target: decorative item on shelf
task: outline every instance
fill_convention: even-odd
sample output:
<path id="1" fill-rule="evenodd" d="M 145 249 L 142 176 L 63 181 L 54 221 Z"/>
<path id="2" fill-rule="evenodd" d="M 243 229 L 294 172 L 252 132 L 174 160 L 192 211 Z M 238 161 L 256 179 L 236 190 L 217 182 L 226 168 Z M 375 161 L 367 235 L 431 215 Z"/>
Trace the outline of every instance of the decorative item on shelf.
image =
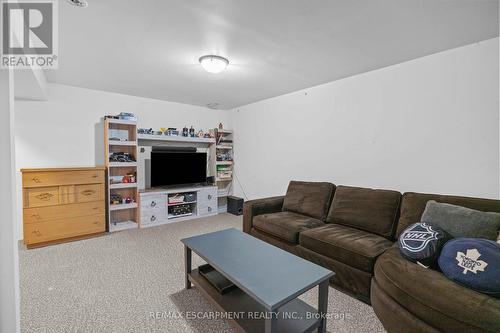
<path id="1" fill-rule="evenodd" d="M 210 138 L 215 138 L 215 130 L 214 129 L 210 129 L 209 132 Z"/>
<path id="2" fill-rule="evenodd" d="M 223 126 L 222 121 L 220 124 L 219 122 L 218 129 L 222 130 L 223 128 Z"/>
<path id="3" fill-rule="evenodd" d="M 188 137 L 189 135 L 189 129 L 186 127 L 185 126 L 182 130 L 182 136 L 184 137 Z"/>
<path id="4" fill-rule="evenodd" d="M 196 135 L 198 138 L 203 138 L 204 136 L 204 132 L 201 130 L 199 130 Z"/>
<path id="5" fill-rule="evenodd" d="M 203 138 L 211 138 L 212 136 L 211 137 L 210 133 L 205 133 L 203 136 Z"/>
<path id="6" fill-rule="evenodd" d="M 123 199 L 121 195 L 117 194 L 111 194 L 110 197 L 110 205 L 114 205 L 121 204 L 123 201 Z"/>
<path id="7" fill-rule="evenodd" d="M 135 173 L 129 173 L 123 177 L 121 182 L 124 183 L 136 183 L 136 177 Z"/>
<path id="8" fill-rule="evenodd" d="M 178 132 L 177 128 L 168 128 L 166 132 L 165 131 L 165 135 L 172 136 L 178 136 L 179 134 L 179 130 Z"/>
<path id="9" fill-rule="evenodd" d="M 120 119 L 119 116 L 113 115 L 108 115 L 104 116 L 104 119 Z"/>
<path id="10" fill-rule="evenodd" d="M 116 152 L 110 154 L 109 159 L 110 162 L 136 162 L 136 161 L 132 154 L 123 152 Z"/>
<path id="11" fill-rule="evenodd" d="M 163 127 L 159 129 L 161 130 L 160 131 L 161 133 L 166 135 L 167 130 L 168 129 Z"/>
<path id="12" fill-rule="evenodd" d="M 147 129 L 143 128 L 140 128 L 136 131 L 138 131 L 138 134 L 142 134 L 153 135 L 154 133 L 153 129 L 151 128 Z"/>
<path id="13" fill-rule="evenodd" d="M 110 184 L 121 184 L 122 182 L 123 177 L 121 176 L 109 176 Z"/>
<path id="14" fill-rule="evenodd" d="M 186 193 L 184 196 L 184 201 L 187 202 L 191 202 L 196 201 L 196 197 L 195 193 Z"/>
<path id="15" fill-rule="evenodd" d="M 218 152 L 216 156 L 217 161 L 232 161 L 232 156 L 230 152 Z"/>
<path id="16" fill-rule="evenodd" d="M 132 113 L 122 112 L 119 115 L 119 119 L 124 120 L 133 121 L 137 121 L 137 117 Z"/>
<path id="17" fill-rule="evenodd" d="M 123 198 L 123 199 L 122 203 L 125 204 L 135 203 L 135 199 L 131 197 L 126 197 L 128 198 Z"/>
<path id="18" fill-rule="evenodd" d="M 189 130 L 189 136 L 194 138 L 195 136 L 195 130 L 193 126 L 191 126 L 191 128 Z"/>
<path id="19" fill-rule="evenodd" d="M 176 194 L 176 195 L 168 197 L 168 203 L 172 204 L 175 203 L 180 203 L 184 202 L 185 197 L 182 195 Z"/>

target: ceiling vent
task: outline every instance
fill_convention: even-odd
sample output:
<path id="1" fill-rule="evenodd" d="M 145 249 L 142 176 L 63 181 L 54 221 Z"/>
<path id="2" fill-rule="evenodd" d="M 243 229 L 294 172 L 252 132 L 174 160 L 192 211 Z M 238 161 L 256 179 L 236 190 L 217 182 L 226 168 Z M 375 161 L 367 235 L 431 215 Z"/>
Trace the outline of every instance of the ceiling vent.
<path id="1" fill-rule="evenodd" d="M 67 0 L 71 5 L 82 8 L 88 7 L 88 4 L 86 0 Z"/>

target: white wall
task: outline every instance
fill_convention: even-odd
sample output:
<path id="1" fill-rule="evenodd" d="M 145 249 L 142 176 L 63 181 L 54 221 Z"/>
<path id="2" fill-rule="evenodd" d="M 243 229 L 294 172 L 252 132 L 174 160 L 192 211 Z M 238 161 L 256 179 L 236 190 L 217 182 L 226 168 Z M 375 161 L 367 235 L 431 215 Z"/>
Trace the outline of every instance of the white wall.
<path id="1" fill-rule="evenodd" d="M 119 94 L 54 84 L 49 84 L 48 101 L 15 101 L 16 119 L 15 125 L 16 135 L 16 158 L 17 168 L 48 167 L 91 166 L 97 164 L 103 164 L 103 131 L 101 119 L 104 115 L 122 112 L 131 112 L 137 115 L 139 119 L 139 126 L 149 128 L 193 126 L 197 129 L 207 130 L 216 127 L 221 121 L 226 124 L 228 111 L 215 110 L 189 105 Z M 21 208 L 19 208 L 17 219 L 17 236 L 22 240 Z M 17 180 L 18 197 L 21 201 L 21 186 L 20 175 L 18 171 Z"/>
<path id="2" fill-rule="evenodd" d="M 455 49 L 374 71 L 237 108 L 230 117 L 230 124 L 235 130 L 236 173 L 244 190 L 249 198 L 254 198 L 284 194 L 289 180 L 331 181 L 338 184 L 391 189 L 495 198 L 499 197 L 499 86 L 498 79 L 499 59 L 498 38 Z M 243 195 L 241 188 L 235 183 L 235 194 Z"/>
<path id="3" fill-rule="evenodd" d="M 13 71 L 4 69 L 0 71 L 0 150 L 2 154 L 0 161 L 0 177 L 2 180 L 0 188 L 0 332 L 19 332 L 19 270 L 17 240 L 14 225 L 16 208 L 15 187 L 15 166 L 14 113 L 14 91 Z"/>

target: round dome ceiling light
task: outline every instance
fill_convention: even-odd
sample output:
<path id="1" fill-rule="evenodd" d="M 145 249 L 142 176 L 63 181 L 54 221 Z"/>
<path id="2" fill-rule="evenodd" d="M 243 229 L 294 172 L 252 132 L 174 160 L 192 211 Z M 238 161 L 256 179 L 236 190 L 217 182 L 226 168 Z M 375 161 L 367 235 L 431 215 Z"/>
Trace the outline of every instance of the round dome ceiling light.
<path id="1" fill-rule="evenodd" d="M 219 73 L 225 70 L 229 63 L 228 59 L 225 58 L 220 56 L 214 55 L 206 55 L 199 58 L 199 61 L 201 65 L 207 72 L 212 73 Z"/>
<path id="2" fill-rule="evenodd" d="M 88 6 L 88 4 L 86 0 L 66 0 L 72 5 L 78 7 L 84 8 Z"/>

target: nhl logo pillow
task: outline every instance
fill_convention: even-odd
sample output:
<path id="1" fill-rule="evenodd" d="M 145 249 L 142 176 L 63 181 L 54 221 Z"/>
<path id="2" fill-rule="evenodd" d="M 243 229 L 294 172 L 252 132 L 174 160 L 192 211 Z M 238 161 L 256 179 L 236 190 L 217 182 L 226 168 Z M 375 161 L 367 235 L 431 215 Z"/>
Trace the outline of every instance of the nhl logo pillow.
<path id="1" fill-rule="evenodd" d="M 416 223 L 411 225 L 406 229 L 402 233 L 399 237 L 398 242 L 399 248 L 402 256 L 409 260 L 427 268 L 436 266 L 442 247 L 450 237 L 447 233 L 440 229 L 423 223 Z"/>
<path id="2" fill-rule="evenodd" d="M 475 238 L 460 238 L 449 241 L 444 247 L 438 261 L 440 267 L 444 275 L 453 281 L 482 293 L 498 298 L 500 298 L 500 244 L 490 240 Z"/>

